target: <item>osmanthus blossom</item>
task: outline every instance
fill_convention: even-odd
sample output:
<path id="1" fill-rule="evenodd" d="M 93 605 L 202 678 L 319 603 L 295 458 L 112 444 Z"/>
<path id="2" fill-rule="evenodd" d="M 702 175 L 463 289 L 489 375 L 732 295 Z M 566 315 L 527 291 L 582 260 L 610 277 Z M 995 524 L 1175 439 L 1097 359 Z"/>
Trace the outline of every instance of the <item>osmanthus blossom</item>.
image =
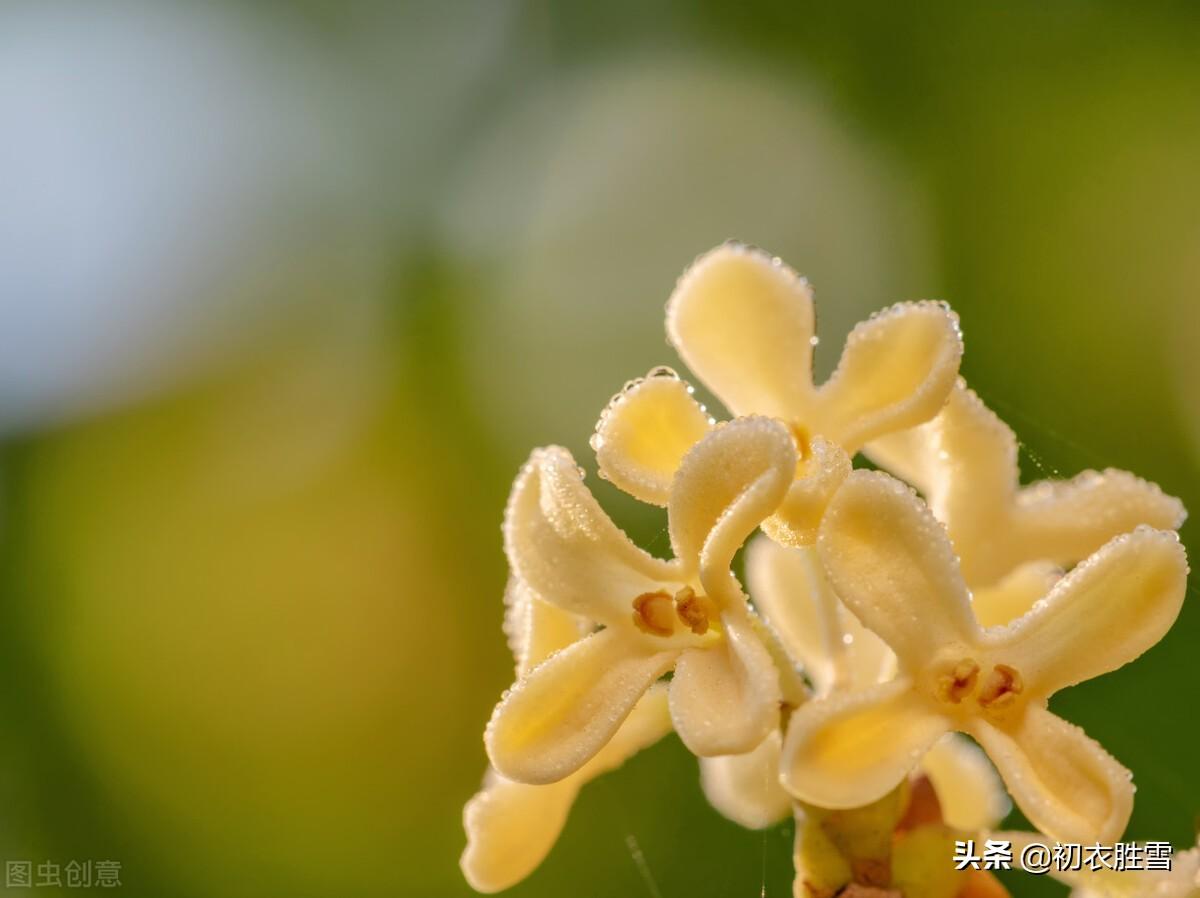
<path id="1" fill-rule="evenodd" d="M 962 563 L 962 575 L 973 589 L 1001 585 L 1009 576 L 1018 582 L 1008 586 L 1009 595 L 1020 595 L 1022 583 L 1035 593 L 1051 584 L 1060 571 L 1057 566 L 1075 564 L 1116 536 L 1143 524 L 1162 529 L 1177 529 L 1187 516 L 1181 502 L 1153 484 L 1122 470 L 1086 471 L 1068 480 L 1045 480 L 1023 487 L 1020 483 L 1017 438 L 1011 429 L 960 379 L 940 413 L 933 420 L 913 429 L 877 438 L 863 450 L 871 459 L 922 492 L 937 519 L 945 525 Z"/>
<path id="2" fill-rule="evenodd" d="M 918 425 L 938 414 L 954 384 L 963 348 L 956 315 L 943 303 L 925 301 L 896 304 L 861 323 L 851 331 L 836 370 L 822 385 L 813 384 L 813 348 L 816 341 L 813 298 L 807 282 L 777 259 L 747 246 L 728 242 L 699 258 L 680 280 L 667 306 L 667 335 L 686 364 L 734 415 L 764 415 L 784 421 L 794 436 L 800 456 L 794 482 L 777 513 L 763 527 L 776 540 L 793 545 L 812 543 L 823 507 L 851 469 L 850 457 L 871 440 Z M 668 501 L 673 475 L 687 451 L 714 423 L 686 384 L 667 370 L 631 384 L 613 400 L 600 418 L 593 442 L 602 475 L 638 499 L 663 506 Z"/>
<path id="3" fill-rule="evenodd" d="M 597 623 L 599 627 L 525 672 L 498 705 L 484 735 L 490 762 L 501 775 L 526 784 L 554 783 L 578 771 L 608 744 L 641 697 L 670 669 L 669 708 L 675 730 L 690 750 L 700 756 L 742 753 L 756 748 L 776 725 L 789 682 L 775 663 L 729 564 L 745 539 L 784 499 L 798 459 L 792 437 L 780 423 L 761 417 L 747 417 L 712 430 L 684 456 L 668 497 L 669 534 L 676 558 L 662 561 L 637 548 L 603 511 L 583 483 L 582 474 L 566 449 L 537 449 L 515 482 L 504 523 L 505 547 L 513 573 L 538 599 Z"/>
<path id="4" fill-rule="evenodd" d="M 491 893 L 506 889 L 527 877 L 542 862 L 559 837 L 580 787 L 620 765 L 635 753 L 659 740 L 671 730 L 666 683 L 657 683 L 640 698 L 605 747 L 573 773 L 551 784 L 533 785 L 517 782 L 489 769 L 483 787 L 466 805 L 463 818 L 468 843 L 459 863 L 466 879 L 477 892 Z M 577 641 L 592 627 L 589 621 L 547 603 L 536 597 L 521 581 L 513 577 L 506 592 L 506 628 L 515 658 L 518 679 L 555 653 Z"/>
<path id="5" fill-rule="evenodd" d="M 1058 581 L 1048 595 L 1008 626 L 982 629 L 972 613 L 968 589 L 947 533 L 913 491 L 885 473 L 858 471 L 848 477 L 825 513 L 817 546 L 824 567 L 841 601 L 897 654 L 898 676 L 881 685 L 808 703 L 792 713 L 781 760 L 785 787 L 800 800 L 828 808 L 850 808 L 874 802 L 894 788 L 946 731 L 959 730 L 972 736 L 991 757 L 1016 804 L 1039 830 L 1066 842 L 1116 841 L 1127 823 L 1134 797 L 1130 773 L 1080 730 L 1047 710 L 1048 697 L 1060 689 L 1120 667 L 1156 643 L 1174 622 L 1184 597 L 1187 568 L 1184 551 L 1175 534 L 1143 527 L 1112 540 Z"/>

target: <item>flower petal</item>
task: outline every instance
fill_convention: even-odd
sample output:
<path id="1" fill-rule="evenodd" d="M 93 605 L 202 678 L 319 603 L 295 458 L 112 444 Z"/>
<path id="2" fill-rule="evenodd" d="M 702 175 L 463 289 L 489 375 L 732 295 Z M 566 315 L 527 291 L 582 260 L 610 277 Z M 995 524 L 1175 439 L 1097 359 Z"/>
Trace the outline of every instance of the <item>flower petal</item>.
<path id="1" fill-rule="evenodd" d="M 978 717 L 970 721 L 970 732 L 994 762 L 1017 806 L 1039 830 L 1058 840 L 1081 843 L 1111 843 L 1120 839 L 1130 816 L 1133 798 L 1131 774 L 1080 728 L 1065 721 L 1042 707 L 1030 706 L 1016 719 L 998 725 Z"/>
<path id="2" fill-rule="evenodd" d="M 762 521 L 778 507 L 792 481 L 798 455 L 791 434 L 776 420 L 756 416 L 736 419 L 717 427 L 687 453 L 672 485 L 669 507 L 669 523 L 672 546 L 685 571 L 699 570 L 701 582 L 712 597 L 728 602 L 742 594 L 728 566 L 737 550 Z"/>
<path id="3" fill-rule="evenodd" d="M 811 292 L 806 281 L 762 251 L 736 244 L 724 244 L 699 258 L 679 281 L 667 307 L 667 335 L 689 368 L 736 415 L 755 413 L 795 420 L 802 417 L 811 404 L 813 313 Z"/>
<path id="4" fill-rule="evenodd" d="M 513 570 L 540 598 L 563 609 L 603 623 L 628 622 L 632 600 L 640 594 L 659 589 L 664 581 L 679 581 L 677 565 L 654 558 L 636 547 L 603 511 L 582 481 L 582 475 L 568 451 L 558 447 L 535 450 L 516 480 L 507 506 L 504 527 L 505 550 Z"/>
<path id="5" fill-rule="evenodd" d="M 879 799 L 900 783 L 931 745 L 947 731 L 950 723 L 916 692 L 906 677 L 859 692 L 838 694 L 806 704 L 792 714 L 784 744 L 781 766 L 784 787 L 798 799 L 823 807 L 842 809 L 863 806 Z"/>
<path id="6" fill-rule="evenodd" d="M 934 417 L 944 405 L 956 381 L 962 353 L 962 340 L 956 315 L 944 303 L 926 301 L 894 305 L 856 326 L 849 336 L 836 371 L 818 390 L 810 429 L 840 443 L 851 455 L 871 440 L 890 432 L 916 426 Z"/>
<path id="7" fill-rule="evenodd" d="M 832 496 L 852 470 L 850 458 L 841 447 L 819 436 L 809 441 L 810 453 L 801 463 L 796 477 L 777 513 L 763 522 L 763 529 L 771 538 L 784 545 L 793 546 L 811 545 L 815 541 L 822 516 Z"/>
<path id="8" fill-rule="evenodd" d="M 559 836 L 570 808 L 580 787 L 600 775 L 618 767 L 634 754 L 657 741 L 671 729 L 666 688 L 664 684 L 653 686 L 639 701 L 609 743 L 590 761 L 574 773 L 556 783 L 541 785 L 517 783 L 491 771 L 482 790 L 468 802 L 464 811 L 464 825 L 468 841 L 460 862 L 465 877 L 476 891 L 491 893 L 508 888 L 527 877 L 543 860 Z"/>
<path id="9" fill-rule="evenodd" d="M 972 596 L 972 607 L 980 625 L 986 628 L 1006 625 L 1028 612 L 1038 600 L 1046 596 L 1061 577 L 1062 569 L 1052 562 L 1036 561 L 1021 565 L 995 584 L 974 589 Z"/>
<path id="10" fill-rule="evenodd" d="M 980 635 L 953 550 L 943 528 L 908 486 L 883 473 L 859 470 L 850 475 L 832 501 L 822 524 L 817 549 L 838 595 L 863 624 L 883 638 L 907 669 L 919 669 L 934 652 L 951 643 L 975 644 Z"/>
<path id="11" fill-rule="evenodd" d="M 521 782 L 539 784 L 555 782 L 578 770 L 607 744 L 642 695 L 674 662 L 679 650 L 654 652 L 653 646 L 620 630 L 611 628 L 596 632 L 550 657 L 517 682 L 496 707 L 484 736 L 490 762 L 502 775 Z"/>
<path id="12" fill-rule="evenodd" d="M 1009 813 L 1011 803 L 1000 778 L 984 752 L 980 748 L 958 733 L 948 733 L 935 743 L 921 761 L 921 768 L 934 786 L 945 823 L 955 829 L 972 832 L 993 828 Z"/>
<path id="13" fill-rule="evenodd" d="M 516 671 L 518 678 L 555 652 L 579 640 L 593 628 L 585 619 L 541 600 L 519 577 L 510 576 L 504 595 L 506 610 L 504 621 L 504 629 L 516 663 Z"/>
<path id="14" fill-rule="evenodd" d="M 635 498 L 654 505 L 665 506 L 668 502 L 671 481 L 686 452 L 705 435 L 712 425 L 708 414 L 692 396 L 690 387 L 673 373 L 653 373 L 635 382 L 613 398 L 601 416 L 592 442 L 601 475 Z"/>
<path id="15" fill-rule="evenodd" d="M 1187 562 L 1184 548 L 1174 532 L 1141 528 L 1111 541 L 1059 581 L 1044 601 L 1006 628 L 989 632 L 989 641 L 1021 674 L 1030 693 L 1046 698 L 1058 690 L 1118 668 L 1138 657 L 1162 638 L 1177 618 L 1186 592 Z"/>
<path id="16" fill-rule="evenodd" d="M 779 677 L 770 655 L 754 633 L 749 616 L 743 612 L 722 614 L 723 639 L 714 646 L 686 650 L 678 659 L 670 688 L 670 709 L 676 731 L 689 750 L 701 757 L 744 753 L 755 749 L 777 723 L 780 697 Z"/>
<path id="17" fill-rule="evenodd" d="M 779 783 L 779 763 L 782 739 L 778 731 L 773 731 L 756 749 L 744 754 L 700 758 L 701 785 L 710 804 L 727 818 L 748 829 L 762 829 L 773 825 L 783 819 L 791 812 L 792 800 Z"/>

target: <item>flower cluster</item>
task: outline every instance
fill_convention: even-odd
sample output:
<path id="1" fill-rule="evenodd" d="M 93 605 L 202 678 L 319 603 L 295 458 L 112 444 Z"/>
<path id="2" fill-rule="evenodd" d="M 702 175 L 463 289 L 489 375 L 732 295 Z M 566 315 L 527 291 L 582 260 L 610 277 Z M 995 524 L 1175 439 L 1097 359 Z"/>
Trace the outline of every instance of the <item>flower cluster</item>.
<path id="1" fill-rule="evenodd" d="M 958 377 L 963 344 L 956 315 L 942 302 L 900 303 L 853 328 L 834 373 L 822 384 L 813 383 L 814 307 L 808 284 L 778 260 L 743 245 L 726 244 L 701 257 L 681 278 L 667 306 L 667 333 L 685 364 L 733 416 L 718 424 L 673 371 L 661 368 L 627 386 L 602 413 L 592 442 L 601 476 L 639 500 L 667 508 L 672 559 L 658 559 L 634 545 L 597 504 L 571 454 L 557 446 L 535 450 L 515 481 L 502 529 L 511 575 L 505 629 L 516 658 L 516 682 L 498 704 L 484 735 L 492 770 L 465 812 L 464 874 L 478 891 L 500 891 L 527 876 L 551 850 L 580 787 L 673 730 L 699 760 L 703 790 L 717 811 L 756 829 L 795 814 L 796 896 L 959 896 L 1005 895 L 990 873 L 952 869 L 954 836 L 990 832 L 1014 802 L 1044 836 L 1065 842 L 1118 841 L 1133 804 L 1132 774 L 1083 731 L 1047 709 L 1053 693 L 1131 662 L 1165 635 L 1180 611 L 1188 570 L 1177 534 L 1184 507 L 1154 485 L 1117 469 L 1021 486 L 1015 435 Z M 746 591 L 730 567 L 746 540 Z M 859 452 L 881 470 L 854 469 Z"/>

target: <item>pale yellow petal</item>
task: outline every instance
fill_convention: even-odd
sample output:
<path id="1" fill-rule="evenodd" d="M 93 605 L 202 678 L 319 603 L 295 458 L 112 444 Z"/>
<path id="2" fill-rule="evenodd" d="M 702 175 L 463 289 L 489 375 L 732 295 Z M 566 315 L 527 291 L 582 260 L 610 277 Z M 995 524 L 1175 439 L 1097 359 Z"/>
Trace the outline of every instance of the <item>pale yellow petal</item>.
<path id="1" fill-rule="evenodd" d="M 812 392 L 811 340 L 814 335 L 812 295 L 806 280 L 760 250 L 728 243 L 699 258 L 681 278 L 667 306 L 667 330 L 669 338 L 690 370 L 736 415 L 756 413 L 794 420 L 810 407 Z"/>
<path id="2" fill-rule="evenodd" d="M 676 565 L 652 557 L 635 546 L 603 511 L 584 484 L 581 471 L 565 448 L 536 449 L 516 480 L 506 510 L 504 527 L 505 549 L 512 569 L 542 600 L 601 623 L 628 622 L 632 600 L 642 593 L 659 589 L 664 581 L 680 581 Z"/>
<path id="3" fill-rule="evenodd" d="M 555 652 L 571 644 L 586 635 L 592 628 L 587 620 L 543 601 L 518 577 L 510 576 L 504 596 L 506 611 L 503 626 L 516 663 L 516 673 L 518 678 Z"/>
<path id="4" fill-rule="evenodd" d="M 938 797 L 944 821 L 952 828 L 968 832 L 975 832 L 996 826 L 1009 812 L 1011 804 L 1000 777 L 982 750 L 959 733 L 947 733 L 929 750 L 921 761 L 921 770 L 930 780 Z"/>
<path id="5" fill-rule="evenodd" d="M 1130 772 L 1076 726 L 1037 706 L 1028 706 L 1016 719 L 995 724 L 978 717 L 970 722 L 970 733 L 989 755 L 1003 779 L 1015 803 L 1035 827 L 1059 841 L 1083 843 L 1110 843 L 1120 840 L 1132 811 L 1133 789 Z"/>
<path id="6" fill-rule="evenodd" d="M 792 481 L 798 457 L 792 436 L 778 421 L 753 415 L 728 422 L 714 429 L 686 454 L 672 485 L 668 511 L 671 542 L 685 572 L 698 571 L 707 593 L 720 601 L 740 600 L 740 588 L 728 568 L 736 552 L 762 521 L 778 507 Z"/>
<path id="7" fill-rule="evenodd" d="M 504 776 L 522 782 L 540 784 L 555 782 L 578 770 L 605 746 L 647 689 L 672 666 L 679 650 L 656 652 L 648 640 L 641 640 L 613 627 L 593 634 L 550 657 L 517 682 L 497 706 L 485 732 L 485 743 L 492 766 Z"/>
<path id="8" fill-rule="evenodd" d="M 556 783 L 537 785 L 517 783 L 491 771 L 482 790 L 468 802 L 464 812 L 467 845 L 459 863 L 467 880 L 476 891 L 491 893 L 508 888 L 527 877 L 543 860 L 559 836 L 579 788 L 596 777 L 618 767 L 637 752 L 659 740 L 671 730 L 665 684 L 655 684 L 639 701 L 608 744 L 583 767 Z"/>
<path id="9" fill-rule="evenodd" d="M 959 571 L 957 559 L 944 530 L 921 500 L 903 483 L 881 472 L 856 471 L 848 478 L 831 503 L 821 527 L 818 551 L 836 592 L 861 622 L 880 636 L 898 656 L 902 669 L 919 670 L 936 651 L 951 643 L 974 644 L 981 634 L 971 610 L 968 591 Z"/>
<path id="10" fill-rule="evenodd" d="M 1062 569 L 1053 562 L 1037 561 L 1024 564 L 993 585 L 976 588 L 972 595 L 972 607 L 981 626 L 986 628 L 1006 625 L 1028 612 L 1038 600 L 1044 598 L 1062 575 Z"/>
<path id="11" fill-rule="evenodd" d="M 784 744 L 781 768 L 785 788 L 798 799 L 821 807 L 845 809 L 870 804 L 894 789 L 916 765 L 929 747 L 949 729 L 949 721 L 934 710 L 927 700 L 916 693 L 906 677 L 861 692 L 836 694 L 804 705 L 792 714 Z"/>
<path id="12" fill-rule="evenodd" d="M 1135 659 L 1163 637 L 1177 618 L 1186 592 L 1187 562 L 1184 548 L 1173 532 L 1142 528 L 1114 539 L 1060 580 L 1044 600 L 1036 604 L 1030 612 L 1003 629 L 990 631 L 987 639 L 1010 666 L 1018 670 L 1031 693 L 1045 698 L 1060 689 L 1115 669 Z"/>
<path id="13" fill-rule="evenodd" d="M 631 384 L 612 399 L 600 418 L 592 441 L 601 475 L 629 494 L 647 503 L 664 506 L 668 503 L 671 481 L 686 452 L 703 437 L 712 425 L 707 413 L 692 396 L 691 388 L 670 371 L 662 373 L 655 372 Z"/>
<path id="14" fill-rule="evenodd" d="M 759 829 L 771 826 L 783 819 L 791 812 L 792 800 L 779 783 L 779 765 L 782 737 L 777 730 L 769 734 L 757 748 L 744 754 L 700 758 L 701 785 L 710 804 L 724 816 L 746 828 Z"/>
<path id="15" fill-rule="evenodd" d="M 852 454 L 867 442 L 890 432 L 906 429 L 928 421 L 940 411 L 956 381 L 962 353 L 962 341 L 957 316 L 943 303 L 927 301 L 894 305 L 856 326 L 849 336 L 836 371 L 818 390 L 811 430 L 838 442 Z"/>
<path id="16" fill-rule="evenodd" d="M 723 614 L 721 622 L 724 638 L 712 647 L 687 649 L 679 658 L 670 687 L 670 709 L 676 731 L 689 750 L 700 757 L 745 753 L 757 747 L 777 723 L 780 698 L 779 676 L 769 653 L 757 637 L 746 612 Z"/>
<path id="17" fill-rule="evenodd" d="M 808 455 L 801 461 L 796 477 L 778 511 L 763 523 L 763 529 L 771 538 L 784 545 L 793 546 L 811 545 L 815 541 L 822 516 L 832 496 L 852 470 L 850 458 L 841 447 L 821 437 L 814 437 L 808 443 Z"/>

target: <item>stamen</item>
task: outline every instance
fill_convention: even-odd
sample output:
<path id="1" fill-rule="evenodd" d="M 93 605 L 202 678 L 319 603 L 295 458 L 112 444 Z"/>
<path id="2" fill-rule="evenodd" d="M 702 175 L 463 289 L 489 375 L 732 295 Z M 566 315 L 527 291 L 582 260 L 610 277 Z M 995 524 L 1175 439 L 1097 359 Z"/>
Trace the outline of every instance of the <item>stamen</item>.
<path id="1" fill-rule="evenodd" d="M 974 690 L 980 669 L 979 665 L 971 659 L 962 659 L 949 672 L 940 676 L 936 684 L 936 694 L 939 699 L 949 703 L 958 704 Z"/>
<path id="2" fill-rule="evenodd" d="M 639 595 L 633 601 L 633 622 L 641 631 L 651 635 L 662 636 L 671 636 L 674 631 L 674 616 L 671 596 L 666 591 L 657 591 Z"/>
<path id="3" fill-rule="evenodd" d="M 987 676 L 981 687 L 978 699 L 980 706 L 989 710 L 1001 710 L 1012 705 L 1023 690 L 1023 680 L 1018 670 L 1007 665 L 997 664 Z"/>
<path id="4" fill-rule="evenodd" d="M 684 586 L 674 596 L 676 612 L 680 620 L 696 635 L 702 635 L 710 629 L 711 621 L 716 614 L 716 609 L 711 600 L 706 596 L 696 594 L 692 588 Z"/>

